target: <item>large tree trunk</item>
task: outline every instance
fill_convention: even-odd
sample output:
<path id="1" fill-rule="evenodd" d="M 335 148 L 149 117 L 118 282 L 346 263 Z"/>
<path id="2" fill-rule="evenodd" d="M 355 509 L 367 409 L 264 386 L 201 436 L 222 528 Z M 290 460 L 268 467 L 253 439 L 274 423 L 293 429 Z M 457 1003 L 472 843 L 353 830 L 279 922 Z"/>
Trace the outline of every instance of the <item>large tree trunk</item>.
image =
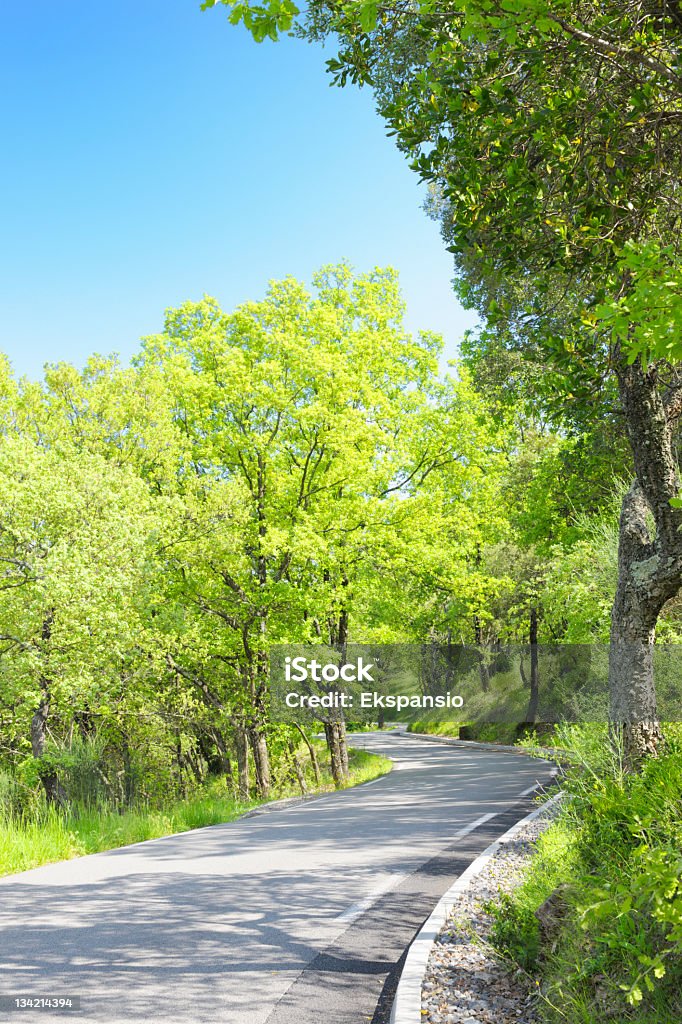
<path id="1" fill-rule="evenodd" d="M 343 596 L 337 622 L 330 630 L 330 642 L 340 653 L 343 661 L 346 661 L 348 639 L 349 633 L 349 611 L 346 603 L 350 585 L 348 577 L 343 569 L 341 580 L 342 592 Z M 338 709 L 336 713 L 338 717 L 332 724 L 334 736 L 334 744 L 338 765 L 340 783 L 334 774 L 335 785 L 340 785 L 348 779 L 349 771 L 349 759 L 347 743 L 345 722 L 342 709 Z"/>
<path id="2" fill-rule="evenodd" d="M 342 784 L 342 777 L 339 752 L 334 728 L 332 722 L 324 721 L 324 731 L 330 758 L 330 762 L 332 777 L 335 785 L 338 787 Z"/>
<path id="3" fill-rule="evenodd" d="M 638 362 L 628 366 L 622 360 L 617 369 L 621 400 L 634 460 L 637 478 L 623 499 L 619 531 L 618 584 L 612 612 L 609 660 L 610 717 L 612 733 L 622 738 L 626 768 L 636 769 L 644 757 L 656 753 L 661 737 L 657 711 L 653 663 L 653 649 L 657 619 L 665 603 L 677 594 L 682 584 L 682 511 L 669 505 L 679 489 L 675 443 L 675 434 L 682 406 L 682 381 L 675 374 L 665 387 L 659 379 L 659 369 L 655 364 L 644 370 Z"/>
<path id="4" fill-rule="evenodd" d="M 123 799 L 125 806 L 131 807 L 135 800 L 138 782 L 128 738 L 126 733 L 122 730 L 120 743 L 123 765 Z"/>
<path id="5" fill-rule="evenodd" d="M 655 754 L 661 737 L 657 714 L 653 659 L 656 622 L 661 605 L 656 595 L 655 556 L 645 557 L 652 548 L 646 521 L 647 505 L 639 485 L 635 482 L 624 498 L 621 512 L 619 535 L 619 576 L 612 614 L 609 661 L 610 715 L 613 733 L 622 739 L 626 765 L 634 769 L 646 755 Z"/>
<path id="6" fill-rule="evenodd" d="M 256 501 L 259 540 L 256 561 L 256 567 L 261 602 L 256 614 L 258 626 L 258 645 L 254 652 L 251 644 L 250 625 L 245 625 L 242 631 L 243 646 L 248 666 L 247 670 L 253 719 L 248 731 L 248 737 L 253 755 L 256 786 L 258 795 L 262 799 L 268 799 L 271 789 L 271 772 L 267 739 L 263 726 L 268 711 L 269 671 L 267 652 L 267 630 L 268 608 L 265 600 L 268 582 L 268 565 L 265 550 L 265 539 L 267 534 L 266 499 L 266 466 L 263 456 L 259 451 L 257 458 Z M 280 579 L 286 564 L 286 557 L 280 568 Z"/>
<path id="7" fill-rule="evenodd" d="M 30 729 L 32 753 L 37 760 L 42 761 L 44 757 L 47 737 L 47 723 L 50 707 L 50 699 L 46 680 L 41 680 L 42 697 L 39 705 L 32 716 Z M 60 805 L 65 805 L 67 801 L 67 794 L 60 782 L 56 770 L 44 763 L 39 766 L 39 773 L 48 803 Z"/>
<path id="8" fill-rule="evenodd" d="M 485 649 L 482 622 L 479 614 L 474 614 L 473 622 L 474 626 L 474 641 L 477 651 L 481 688 L 484 693 L 488 693 L 490 686 L 490 676 L 487 650 Z M 476 544 L 475 566 L 479 569 L 482 564 L 482 556 L 481 543 Z"/>
<path id="9" fill-rule="evenodd" d="M 342 770 L 345 780 L 349 777 L 349 753 L 347 743 L 347 736 L 345 719 L 341 718 L 338 723 L 339 747 Z"/>
<path id="10" fill-rule="evenodd" d="M 487 651 L 484 645 L 483 631 L 479 615 L 474 615 L 474 640 L 476 648 L 481 686 L 482 692 L 487 693 L 490 687 L 490 677 Z"/>
<path id="11" fill-rule="evenodd" d="M 338 721 L 325 721 L 324 726 L 326 739 L 330 755 L 330 762 L 333 781 L 336 787 L 340 788 L 347 779 L 347 762 L 344 758 L 341 742 L 340 726 Z"/>

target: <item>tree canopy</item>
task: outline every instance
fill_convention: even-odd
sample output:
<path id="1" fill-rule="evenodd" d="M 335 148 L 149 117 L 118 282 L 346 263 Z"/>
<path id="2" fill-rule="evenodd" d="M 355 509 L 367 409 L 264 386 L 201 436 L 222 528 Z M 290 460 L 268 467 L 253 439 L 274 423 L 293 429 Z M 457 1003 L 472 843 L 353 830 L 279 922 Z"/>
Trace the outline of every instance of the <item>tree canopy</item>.
<path id="1" fill-rule="evenodd" d="M 338 54 L 326 62 L 335 82 L 367 84 L 374 89 L 378 110 L 419 176 L 433 188 L 432 210 L 442 219 L 444 240 L 454 255 L 459 295 L 485 318 L 482 342 L 489 352 L 516 353 L 542 371 L 536 375 L 541 406 L 556 420 L 588 430 L 604 419 L 622 423 L 631 449 L 634 480 L 622 507 L 618 585 L 612 613 L 610 678 L 614 724 L 623 728 L 632 761 L 655 748 L 659 738 L 653 672 L 653 647 L 657 618 L 682 584 L 682 523 L 677 496 L 676 440 L 682 403 L 682 379 L 675 365 L 679 343 L 680 127 L 682 116 L 682 19 L 675 3 L 547 3 L 542 0 L 469 0 L 461 5 L 429 0 L 399 4 L 314 2 L 302 11 L 288 0 L 256 4 L 223 0 L 233 23 L 243 22 L 258 41 L 290 30 L 314 40 L 338 39 Z"/>

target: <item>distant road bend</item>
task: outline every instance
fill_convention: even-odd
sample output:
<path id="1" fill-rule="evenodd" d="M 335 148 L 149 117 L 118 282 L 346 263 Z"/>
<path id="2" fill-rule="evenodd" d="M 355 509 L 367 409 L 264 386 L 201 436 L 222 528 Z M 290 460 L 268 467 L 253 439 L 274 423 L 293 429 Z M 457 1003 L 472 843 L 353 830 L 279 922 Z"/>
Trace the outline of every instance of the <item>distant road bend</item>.
<path id="1" fill-rule="evenodd" d="M 5 1014 L 4 1020 L 50 1023 L 72 1019 L 91 1024 L 267 1024 L 386 1024 L 403 954 L 440 896 L 477 854 L 530 809 L 532 787 L 550 783 L 550 764 L 512 753 L 456 748 L 389 732 L 353 735 L 351 744 L 395 758 L 394 771 L 377 781 L 296 806 L 260 812 L 242 820 L 40 868 L 0 880 L 0 995 L 79 996 L 81 1012 L 25 1011 Z"/>

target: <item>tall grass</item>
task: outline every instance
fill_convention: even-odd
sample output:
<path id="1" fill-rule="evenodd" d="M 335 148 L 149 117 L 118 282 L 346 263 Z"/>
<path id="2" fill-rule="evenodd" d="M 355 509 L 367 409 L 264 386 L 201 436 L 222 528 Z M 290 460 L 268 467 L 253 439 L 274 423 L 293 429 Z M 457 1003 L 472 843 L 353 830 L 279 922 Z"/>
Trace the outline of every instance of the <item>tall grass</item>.
<path id="1" fill-rule="evenodd" d="M 41 864 L 75 857 L 87 852 L 71 829 L 66 818 L 53 809 L 45 809 L 38 820 L 27 820 L 6 812 L 0 816 L 0 874 L 9 874 L 22 871 Z"/>
<path id="2" fill-rule="evenodd" d="M 239 802 L 229 794 L 222 780 L 213 780 L 193 795 L 181 800 L 173 800 L 157 808 L 139 807 L 121 811 L 103 802 L 96 806 L 80 801 L 72 803 L 65 813 L 36 801 L 30 812 L 21 814 L 11 808 L 0 809 L 0 875 L 11 874 L 52 862 L 104 851 L 147 840 L 234 820 L 262 801 Z M 385 774 L 393 767 L 388 759 L 360 750 L 351 750 L 349 759 L 350 775 L 347 785 L 354 786 Z M 330 770 L 323 767 L 321 785 L 316 792 L 327 792 L 334 789 Z M 298 789 L 284 787 L 277 793 L 281 796 L 299 795 Z"/>
<path id="3" fill-rule="evenodd" d="M 557 742 L 572 755 L 561 786 L 568 792 L 558 819 L 542 836 L 523 884 L 508 898 L 502 898 L 493 910 L 492 940 L 501 953 L 535 975 L 543 1001 L 544 1020 L 557 1024 L 596 1024 L 600 1022 L 651 1024 L 671 1024 L 682 1019 L 682 739 L 679 726 L 667 727 L 667 745 L 660 757 L 647 761 L 640 775 L 624 772 L 622 753 L 607 742 L 605 725 L 563 727 L 557 730 Z"/>

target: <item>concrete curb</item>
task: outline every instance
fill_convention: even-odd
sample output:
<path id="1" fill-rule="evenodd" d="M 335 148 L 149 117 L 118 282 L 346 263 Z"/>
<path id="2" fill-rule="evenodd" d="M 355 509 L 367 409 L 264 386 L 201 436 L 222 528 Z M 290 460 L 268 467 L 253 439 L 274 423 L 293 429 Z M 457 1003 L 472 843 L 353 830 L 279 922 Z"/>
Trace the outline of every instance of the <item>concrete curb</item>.
<path id="1" fill-rule="evenodd" d="M 396 992 L 390 1017 L 390 1024 L 418 1024 L 422 1020 L 421 1007 L 422 985 L 432 947 L 439 933 L 447 920 L 456 896 L 466 889 L 471 879 L 480 873 L 501 846 L 511 841 L 524 825 L 538 817 L 563 798 L 564 793 L 560 792 L 514 825 L 475 859 L 444 894 L 410 946 Z"/>

